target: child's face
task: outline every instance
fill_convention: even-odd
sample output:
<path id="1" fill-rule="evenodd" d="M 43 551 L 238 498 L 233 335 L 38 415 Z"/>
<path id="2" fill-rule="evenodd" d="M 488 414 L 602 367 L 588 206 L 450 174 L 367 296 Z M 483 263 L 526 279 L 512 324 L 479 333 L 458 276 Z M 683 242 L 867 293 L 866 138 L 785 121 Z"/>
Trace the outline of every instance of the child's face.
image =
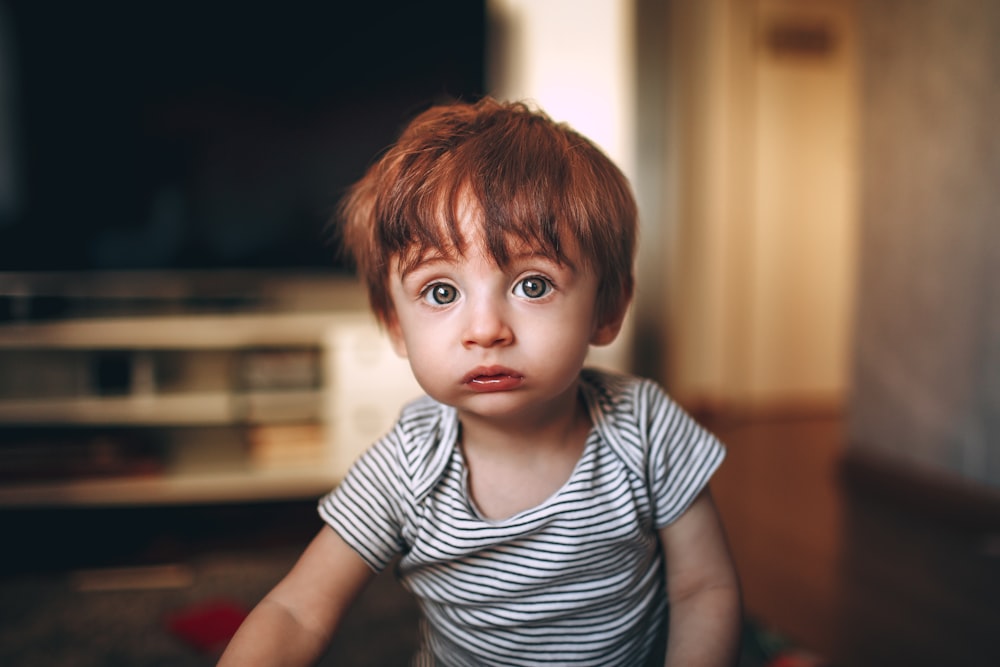
<path id="1" fill-rule="evenodd" d="M 607 344 L 616 336 L 620 323 L 600 324 L 596 317 L 597 277 L 574 252 L 567 253 L 572 265 L 561 264 L 523 247 L 513 247 L 509 265 L 500 268 L 484 248 L 476 217 L 467 213 L 460 218 L 466 255 L 429 255 L 404 275 L 396 267 L 389 276 L 395 318 L 387 326 L 396 352 L 408 358 L 416 378 L 428 395 L 465 413 L 487 417 L 543 418 L 559 407 L 575 403 L 578 376 L 590 344 Z"/>

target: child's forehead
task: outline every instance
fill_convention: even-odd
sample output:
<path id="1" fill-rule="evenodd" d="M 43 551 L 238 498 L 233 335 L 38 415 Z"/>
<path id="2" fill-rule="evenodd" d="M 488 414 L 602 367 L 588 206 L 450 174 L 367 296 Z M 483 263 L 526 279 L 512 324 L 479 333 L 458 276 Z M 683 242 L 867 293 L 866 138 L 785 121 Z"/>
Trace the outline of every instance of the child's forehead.
<path id="1" fill-rule="evenodd" d="M 491 243 L 483 226 L 463 226 L 456 243 L 447 233 L 437 237 L 441 243 L 415 242 L 396 256 L 399 264 L 405 270 L 424 264 L 437 261 L 459 262 L 468 257 L 484 257 L 499 265 L 504 265 L 520 259 L 532 257 L 543 257 L 560 264 L 568 264 L 572 261 L 556 248 L 546 246 L 511 232 L 502 235 L 502 252 L 498 252 L 495 243 Z"/>
<path id="2" fill-rule="evenodd" d="M 406 241 L 392 253 L 393 267 L 403 274 L 431 261 L 460 261 L 465 258 L 479 256 L 490 260 L 500 267 L 506 267 L 522 257 L 545 258 L 555 263 L 575 268 L 581 261 L 581 244 L 572 231 L 575 226 L 560 218 L 553 209 L 545 213 L 546 206 L 505 206 L 501 204 L 485 205 L 482 200 L 483 194 L 467 182 L 445 195 L 440 193 L 429 206 L 421 206 L 421 212 L 409 218 L 410 233 L 406 235 Z"/>

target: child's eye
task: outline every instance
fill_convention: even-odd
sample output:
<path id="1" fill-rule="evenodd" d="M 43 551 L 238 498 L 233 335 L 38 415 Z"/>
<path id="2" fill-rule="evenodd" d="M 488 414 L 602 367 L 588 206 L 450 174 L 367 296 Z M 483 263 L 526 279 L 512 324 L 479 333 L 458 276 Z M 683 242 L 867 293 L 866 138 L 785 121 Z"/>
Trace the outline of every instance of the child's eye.
<path id="1" fill-rule="evenodd" d="M 435 283 L 426 288 L 423 294 L 424 301 L 436 305 L 447 305 L 455 301 L 458 295 L 458 291 L 454 286 L 444 283 Z"/>
<path id="2" fill-rule="evenodd" d="M 537 299 L 543 297 L 552 290 L 552 286 L 549 280 L 540 276 L 530 276 L 519 281 L 514 288 L 514 294 L 518 296 L 533 299 Z"/>

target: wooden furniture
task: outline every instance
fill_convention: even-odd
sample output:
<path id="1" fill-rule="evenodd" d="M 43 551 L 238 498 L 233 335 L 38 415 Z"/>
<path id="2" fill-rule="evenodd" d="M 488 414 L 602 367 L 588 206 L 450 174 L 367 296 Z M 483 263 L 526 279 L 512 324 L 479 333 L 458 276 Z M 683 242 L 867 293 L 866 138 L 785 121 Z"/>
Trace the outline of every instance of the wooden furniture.
<path id="1" fill-rule="evenodd" d="M 359 453 L 390 426 L 404 400 L 420 394 L 405 361 L 398 359 L 358 297 L 356 285 L 324 285 L 330 296 L 329 308 L 264 308 L 225 312 L 66 317 L 53 320 L 10 321 L 0 324 L 0 506 L 33 506 L 204 503 L 316 497 L 332 487 Z"/>

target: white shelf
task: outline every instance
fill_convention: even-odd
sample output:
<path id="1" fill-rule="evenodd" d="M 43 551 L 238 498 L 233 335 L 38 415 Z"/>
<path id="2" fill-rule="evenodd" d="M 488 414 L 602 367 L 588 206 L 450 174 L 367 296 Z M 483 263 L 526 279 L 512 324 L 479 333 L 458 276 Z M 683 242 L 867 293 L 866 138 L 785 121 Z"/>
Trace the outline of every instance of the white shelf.
<path id="1" fill-rule="evenodd" d="M 405 361 L 396 357 L 383 333 L 366 310 L 348 310 L 344 301 L 340 310 L 254 314 L 161 315 L 142 317 L 114 317 L 0 325 L 0 350 L 9 362 L 4 388 L 8 397 L 0 400 L 0 427 L 31 429 L 36 427 L 123 426 L 149 431 L 164 448 L 161 473 L 126 477 L 85 477 L 0 482 L 0 508 L 231 503 L 286 499 L 316 499 L 333 488 L 355 457 L 390 426 L 403 402 L 420 392 Z M 128 395 L 81 394 L 94 385 L 89 352 L 132 351 Z M 296 427 L 315 425 L 320 435 L 313 454 L 304 446 Z M 316 364 L 316 378 L 300 365 Z M 242 358 L 247 350 L 264 356 Z M 37 384 L 33 363 L 41 370 Z M 252 370 L 263 377 L 243 377 Z M 310 355 L 294 357 L 307 347 Z"/>
<path id="2" fill-rule="evenodd" d="M 372 318 L 364 313 L 285 313 L 278 315 L 199 315 L 85 319 L 58 322 L 0 325 L 0 349 L 89 349 L 93 350 L 152 349 L 186 350 L 199 349 L 225 349 L 273 346 L 313 346 L 321 339 L 332 324 L 347 321 L 366 321 Z"/>
<path id="3" fill-rule="evenodd" d="M 138 395 L 129 395 L 117 397 L 78 397 L 31 399 L 0 399 L 0 424 L 15 425 L 57 424 L 64 425 L 179 426 L 225 425 L 249 422 L 295 421 L 320 418 L 322 392 L 318 390 L 297 390 L 245 393 L 217 392 Z"/>
<path id="4" fill-rule="evenodd" d="M 166 396 L 85 397 L 48 399 L 6 399 L 0 402 L 0 423 L 11 425 L 26 425 L 43 423 L 66 425 L 149 425 L 153 426 L 176 425 L 210 425 L 232 423 L 232 397 L 227 393 L 204 393 Z"/>
<path id="5" fill-rule="evenodd" d="M 334 487 L 339 480 L 328 466 L 317 464 L 293 469 L 259 470 L 239 470 L 198 474 L 191 473 L 119 478 L 62 480 L 33 483 L 0 484 L 0 507 L 120 506 L 125 505 L 161 505 L 250 502 L 255 501 L 318 498 Z"/>

